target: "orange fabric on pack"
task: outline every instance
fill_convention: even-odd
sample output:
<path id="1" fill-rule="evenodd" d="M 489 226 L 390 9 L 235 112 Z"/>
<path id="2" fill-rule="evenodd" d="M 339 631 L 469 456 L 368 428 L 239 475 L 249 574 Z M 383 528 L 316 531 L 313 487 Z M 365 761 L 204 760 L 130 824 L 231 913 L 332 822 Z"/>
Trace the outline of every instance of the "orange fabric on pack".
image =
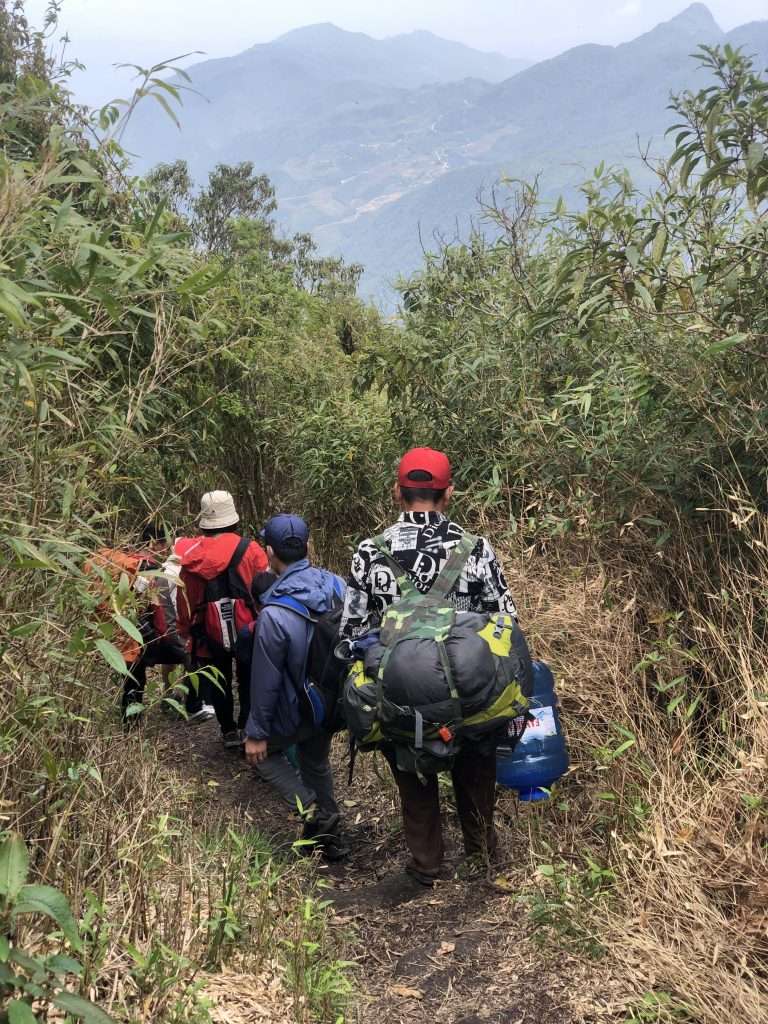
<path id="1" fill-rule="evenodd" d="M 139 568 L 144 559 L 142 554 L 109 548 L 100 548 L 83 567 L 85 573 L 95 576 L 94 569 L 106 570 L 117 585 L 122 573 L 127 574 L 131 588 L 135 585 L 138 576 Z M 127 664 L 135 663 L 141 652 L 141 647 L 135 640 L 122 630 L 118 630 L 111 641 L 122 654 Z M 96 608 L 104 622 L 111 618 L 112 607 L 105 594 L 105 598 Z M 103 593 L 103 588 L 98 584 L 100 593 Z"/>

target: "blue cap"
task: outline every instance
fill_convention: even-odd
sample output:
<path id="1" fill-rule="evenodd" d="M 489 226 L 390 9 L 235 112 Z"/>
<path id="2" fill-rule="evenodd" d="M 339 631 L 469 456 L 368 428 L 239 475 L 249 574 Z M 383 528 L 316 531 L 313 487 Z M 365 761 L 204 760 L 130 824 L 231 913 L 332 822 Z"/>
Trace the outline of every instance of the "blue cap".
<path id="1" fill-rule="evenodd" d="M 300 516 L 289 514 L 278 514 L 268 520 L 261 535 L 265 543 L 277 551 L 281 549 L 298 549 L 306 547 L 310 531 L 305 521 Z"/>

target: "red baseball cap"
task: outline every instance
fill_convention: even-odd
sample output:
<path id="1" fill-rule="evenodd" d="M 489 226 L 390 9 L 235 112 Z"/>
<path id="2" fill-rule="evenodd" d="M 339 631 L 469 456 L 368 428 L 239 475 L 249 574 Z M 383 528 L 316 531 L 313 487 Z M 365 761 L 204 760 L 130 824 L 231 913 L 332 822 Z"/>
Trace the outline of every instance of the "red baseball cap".
<path id="1" fill-rule="evenodd" d="M 452 475 L 451 465 L 447 456 L 443 453 L 430 448 L 414 448 L 405 453 L 399 464 L 398 471 L 398 483 L 403 487 L 414 487 L 432 490 L 443 490 L 450 486 Z"/>

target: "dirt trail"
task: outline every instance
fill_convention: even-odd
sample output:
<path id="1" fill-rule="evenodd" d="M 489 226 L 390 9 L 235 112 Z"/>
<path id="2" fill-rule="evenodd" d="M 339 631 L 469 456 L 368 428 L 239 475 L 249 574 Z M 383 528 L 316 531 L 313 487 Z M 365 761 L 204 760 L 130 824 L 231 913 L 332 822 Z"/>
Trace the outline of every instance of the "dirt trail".
<path id="1" fill-rule="evenodd" d="M 317 870 L 334 902 L 333 928 L 339 929 L 345 957 L 359 963 L 355 981 L 360 995 L 348 1021 L 433 1022 L 444 1024 L 571 1024 L 597 1018 L 578 1009 L 586 994 L 599 988 L 592 968 L 555 950 L 548 952 L 534 943 L 526 914 L 514 897 L 519 881 L 529 869 L 524 822 L 517 819 L 516 805 L 511 793 L 500 798 L 500 832 L 506 858 L 494 880 L 446 881 L 398 906 L 386 905 L 377 894 L 376 883 L 401 869 L 405 856 L 393 784 L 387 772 L 369 756 L 359 757 L 353 786 L 348 789 L 342 747 L 336 752 L 338 791 L 353 852 L 344 865 L 318 865 Z M 278 847 L 289 847 L 299 831 L 291 811 L 235 754 L 222 751 L 215 721 L 195 727 L 178 721 L 159 734 L 158 755 L 183 776 L 202 785 L 218 806 L 244 810 Z M 448 812 L 446 834 L 449 860 L 457 861 L 460 847 L 455 814 Z"/>

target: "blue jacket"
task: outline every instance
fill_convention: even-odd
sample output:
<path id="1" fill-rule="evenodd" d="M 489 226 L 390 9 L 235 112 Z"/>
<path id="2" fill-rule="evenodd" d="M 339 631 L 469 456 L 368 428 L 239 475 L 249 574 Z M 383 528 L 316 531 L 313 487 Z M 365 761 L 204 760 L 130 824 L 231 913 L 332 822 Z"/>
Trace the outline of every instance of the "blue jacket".
<path id="1" fill-rule="evenodd" d="M 308 652 L 313 630 L 311 618 L 299 610 L 276 603 L 281 599 L 294 599 L 316 618 L 333 608 L 334 594 L 344 597 L 344 585 L 341 579 L 328 571 L 311 566 L 308 560 L 304 559 L 290 566 L 261 598 L 262 609 L 255 625 L 251 666 L 251 709 L 245 732 L 249 738 L 260 740 L 272 737 L 290 737 L 296 733 L 301 723 L 301 713 L 298 693 L 305 681 Z"/>

